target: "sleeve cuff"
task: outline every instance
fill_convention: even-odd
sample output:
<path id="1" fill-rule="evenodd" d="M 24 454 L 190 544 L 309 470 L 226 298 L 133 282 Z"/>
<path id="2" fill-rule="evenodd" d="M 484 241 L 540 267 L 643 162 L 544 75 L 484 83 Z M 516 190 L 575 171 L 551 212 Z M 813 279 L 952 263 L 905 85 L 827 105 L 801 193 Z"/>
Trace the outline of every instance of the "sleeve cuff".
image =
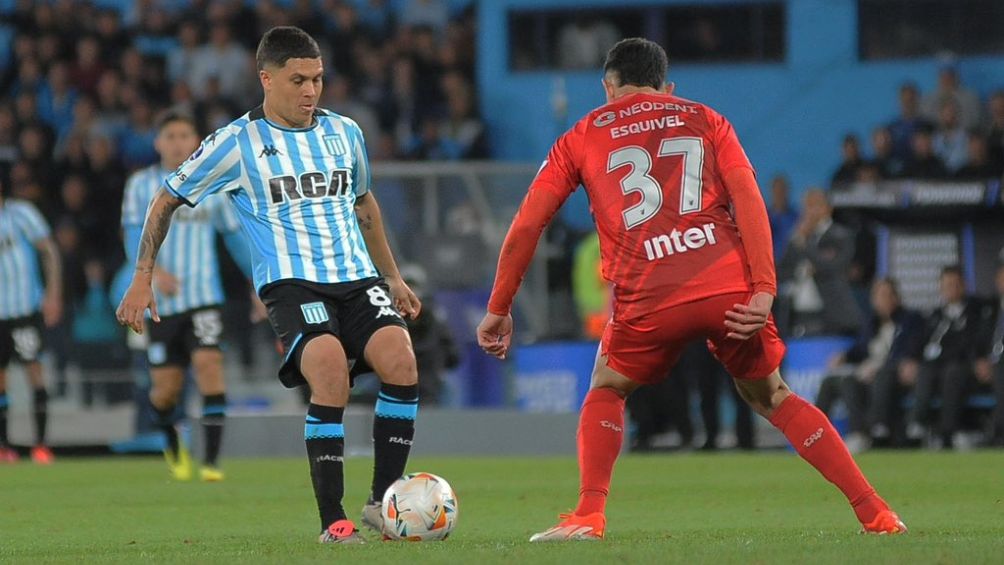
<path id="1" fill-rule="evenodd" d="M 191 202 L 189 199 L 182 195 L 169 184 L 166 181 L 163 186 L 172 195 L 180 200 L 185 204 L 190 207 L 195 208 L 196 204 Z"/>

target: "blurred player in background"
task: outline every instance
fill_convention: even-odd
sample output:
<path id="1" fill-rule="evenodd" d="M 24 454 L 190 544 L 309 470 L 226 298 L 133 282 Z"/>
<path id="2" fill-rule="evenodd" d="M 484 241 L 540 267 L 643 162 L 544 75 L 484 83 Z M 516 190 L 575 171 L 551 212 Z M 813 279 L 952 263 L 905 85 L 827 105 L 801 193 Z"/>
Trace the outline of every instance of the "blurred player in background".
<path id="1" fill-rule="evenodd" d="M 304 431 L 313 485 L 321 519 L 320 543 L 359 543 L 363 541 L 342 507 L 344 438 L 343 415 L 350 388 L 348 359 L 372 368 L 383 382 L 376 404 L 373 432 L 375 459 L 371 496 L 363 511 L 363 523 L 379 530 L 382 525 L 380 502 L 386 489 L 403 474 L 413 438 L 418 399 L 417 368 L 402 313 L 412 318 L 418 315 L 422 304 L 401 278 L 387 241 L 377 200 L 370 192 L 370 170 L 361 130 L 352 120 L 316 107 L 324 72 L 319 46 L 308 34 L 296 27 L 274 27 L 264 35 L 257 49 L 258 74 L 265 93 L 263 104 L 206 138 L 194 155 L 164 181 L 150 205 L 139 246 L 134 279 L 118 310 L 118 320 L 141 332 L 148 307 L 155 322 L 161 322 L 152 288 L 157 253 L 170 228 L 172 215 L 183 203 L 194 207 L 215 193 L 226 192 L 251 246 L 256 290 L 268 309 L 269 320 L 284 346 L 285 357 L 278 376 L 289 389 L 306 382 L 312 391 Z"/>
<path id="2" fill-rule="evenodd" d="M 192 475 L 191 457 L 173 422 L 173 415 L 181 394 L 187 368 L 192 367 L 203 401 L 204 458 L 199 477 L 204 481 L 219 481 L 225 478 L 218 465 L 226 408 L 223 360 L 220 344 L 223 330 L 222 307 L 225 300 L 216 248 L 216 233 L 222 234 L 230 254 L 246 274 L 251 277 L 249 248 L 239 233 L 240 226 L 232 208 L 222 195 L 208 199 L 198 210 L 185 209 L 174 215 L 175 229 L 165 240 L 152 274 L 152 280 L 162 320 L 150 326 L 147 352 L 152 384 L 150 399 L 167 439 L 165 454 L 172 476 L 178 480 L 189 480 Z M 122 223 L 127 259 L 135 263 L 147 208 L 168 174 L 178 168 L 200 145 L 195 120 L 182 114 L 169 113 L 160 118 L 155 145 L 161 162 L 137 171 L 127 181 L 123 200 Z"/>
<path id="3" fill-rule="evenodd" d="M 591 112 L 555 143 L 532 185 L 504 241 L 487 315 L 478 329 L 478 340 L 485 351 L 498 357 L 507 355 L 512 335 L 511 304 L 545 226 L 580 183 L 586 187 L 600 237 L 604 276 L 614 284 L 615 309 L 603 335 L 590 390 L 582 406 L 578 435 L 580 494 L 577 508 L 554 527 L 531 537 L 531 541 L 600 539 L 604 536 L 606 503 L 612 471 L 623 441 L 625 397 L 640 386 L 664 378 L 689 340 L 706 337 L 710 349 L 727 368 L 745 401 L 785 434 L 800 455 L 845 493 L 866 532 L 904 533 L 905 526 L 864 478 L 835 429 L 819 410 L 787 389 L 778 370 L 785 350 L 770 315 L 776 288 L 769 221 L 753 170 L 730 123 L 708 106 L 672 96 L 673 84 L 666 85 L 667 57 L 660 45 L 636 37 L 619 42 L 608 54 L 603 82 L 608 104 Z"/>
<path id="4" fill-rule="evenodd" d="M 6 391 L 6 369 L 14 358 L 24 366 L 33 391 L 33 410 L 35 422 L 36 441 L 31 451 L 31 460 L 41 464 L 52 464 L 53 456 L 46 444 L 48 395 L 45 386 L 40 356 L 43 348 L 44 328 L 56 325 L 62 316 L 62 281 L 60 257 L 48 225 L 37 209 L 28 201 L 4 198 L 2 185 L 0 185 L 0 464 L 17 462 L 18 454 L 8 444 L 7 417 L 9 401 Z M 44 274 L 44 285 L 38 269 L 40 259 Z"/>

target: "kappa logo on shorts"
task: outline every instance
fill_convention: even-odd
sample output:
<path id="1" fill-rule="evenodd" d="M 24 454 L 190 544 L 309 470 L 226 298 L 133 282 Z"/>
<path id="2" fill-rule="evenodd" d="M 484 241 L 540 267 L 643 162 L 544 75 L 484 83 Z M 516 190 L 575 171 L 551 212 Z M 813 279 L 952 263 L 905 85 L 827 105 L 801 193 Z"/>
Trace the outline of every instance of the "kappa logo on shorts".
<path id="1" fill-rule="evenodd" d="M 301 309 L 306 323 L 311 324 L 320 324 L 329 321 L 329 316 L 327 310 L 322 302 L 314 302 L 301 305 Z"/>

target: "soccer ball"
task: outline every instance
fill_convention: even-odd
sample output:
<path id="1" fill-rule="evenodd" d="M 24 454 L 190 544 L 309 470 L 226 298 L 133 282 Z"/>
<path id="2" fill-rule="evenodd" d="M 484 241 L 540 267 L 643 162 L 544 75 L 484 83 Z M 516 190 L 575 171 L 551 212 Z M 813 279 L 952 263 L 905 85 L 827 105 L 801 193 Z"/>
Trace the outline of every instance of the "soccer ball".
<path id="1" fill-rule="evenodd" d="M 428 473 L 412 473 L 404 476 L 393 483 L 384 495 L 382 503 L 382 512 L 384 523 L 384 535 L 393 540 L 420 541 L 437 541 L 446 539 L 455 526 L 458 514 L 458 506 L 455 493 L 447 481 L 441 477 Z"/>

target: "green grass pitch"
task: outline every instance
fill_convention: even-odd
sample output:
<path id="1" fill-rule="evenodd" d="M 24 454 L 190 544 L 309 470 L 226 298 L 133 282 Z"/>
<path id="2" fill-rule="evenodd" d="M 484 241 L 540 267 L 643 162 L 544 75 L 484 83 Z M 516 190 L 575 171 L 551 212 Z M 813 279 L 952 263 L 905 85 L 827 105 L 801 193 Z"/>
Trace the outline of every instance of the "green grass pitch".
<path id="1" fill-rule="evenodd" d="M 870 453 L 860 458 L 863 469 L 912 529 L 905 537 L 858 536 L 856 520 L 840 493 L 791 453 L 634 456 L 622 458 L 617 468 L 608 513 L 607 541 L 599 543 L 529 545 L 528 536 L 553 524 L 557 514 L 573 505 L 577 483 L 576 462 L 570 458 L 418 458 L 408 468 L 442 474 L 457 490 L 460 508 L 458 526 L 450 540 L 438 543 L 378 543 L 349 547 L 316 544 L 316 516 L 305 459 L 227 460 L 228 481 L 220 484 L 170 483 L 160 459 L 63 460 L 48 469 L 22 464 L 0 468 L 0 562 L 136 563 L 141 561 L 200 563 L 242 562 L 311 563 L 346 560 L 364 563 L 753 563 L 1001 563 L 1004 559 L 1004 451 L 967 453 Z M 351 459 L 347 464 L 347 507 L 354 519 L 365 498 L 371 460 Z"/>

